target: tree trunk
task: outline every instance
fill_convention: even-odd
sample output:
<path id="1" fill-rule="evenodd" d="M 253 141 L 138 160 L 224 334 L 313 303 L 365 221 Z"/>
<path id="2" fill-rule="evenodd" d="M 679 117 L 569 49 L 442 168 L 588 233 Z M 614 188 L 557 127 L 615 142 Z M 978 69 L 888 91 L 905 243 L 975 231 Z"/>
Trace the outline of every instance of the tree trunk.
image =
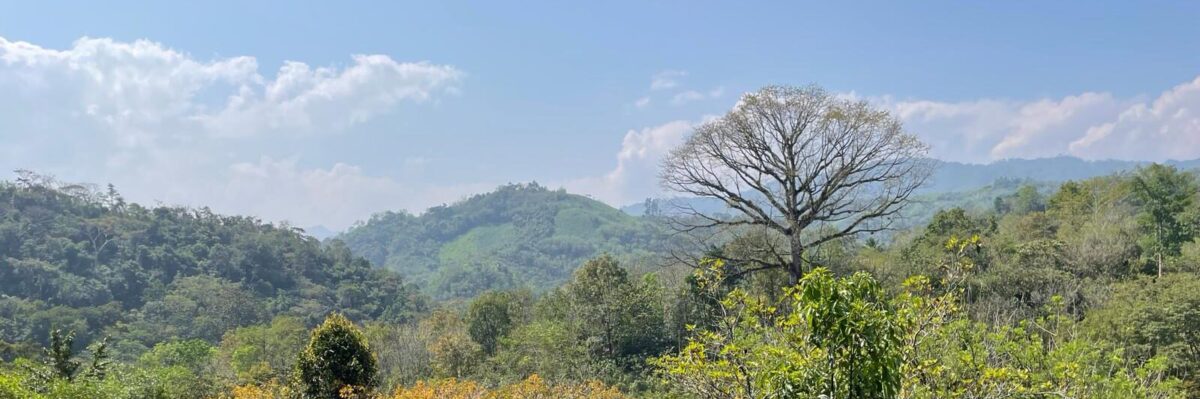
<path id="1" fill-rule="evenodd" d="M 1157 254 L 1157 277 L 1161 279 L 1163 272 L 1163 265 L 1162 254 L 1161 249 Z"/>
<path id="2" fill-rule="evenodd" d="M 790 283 L 793 285 L 797 284 L 803 276 L 804 272 L 804 264 L 802 255 L 804 250 L 803 244 L 798 236 L 792 236 L 790 245 L 791 255 L 791 261 L 787 268 L 791 279 Z"/>

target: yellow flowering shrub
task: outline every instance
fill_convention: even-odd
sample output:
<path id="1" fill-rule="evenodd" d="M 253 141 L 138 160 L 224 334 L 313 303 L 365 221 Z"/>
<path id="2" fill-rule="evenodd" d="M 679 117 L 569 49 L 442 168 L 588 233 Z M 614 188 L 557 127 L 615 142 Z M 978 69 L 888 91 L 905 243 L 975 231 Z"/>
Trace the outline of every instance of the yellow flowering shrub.
<path id="1" fill-rule="evenodd" d="M 275 381 L 271 381 L 263 385 L 247 385 L 237 386 L 232 389 L 231 395 L 231 399 L 289 399 L 295 396 L 292 390 L 285 385 Z"/>
<path id="2" fill-rule="evenodd" d="M 386 399 L 623 399 L 627 397 L 614 388 L 597 381 L 593 381 L 577 384 L 562 384 L 554 385 L 548 384 L 537 375 L 533 375 L 523 381 L 494 389 L 489 389 L 473 381 L 450 379 L 431 381 L 421 381 L 411 387 L 399 389 Z"/>

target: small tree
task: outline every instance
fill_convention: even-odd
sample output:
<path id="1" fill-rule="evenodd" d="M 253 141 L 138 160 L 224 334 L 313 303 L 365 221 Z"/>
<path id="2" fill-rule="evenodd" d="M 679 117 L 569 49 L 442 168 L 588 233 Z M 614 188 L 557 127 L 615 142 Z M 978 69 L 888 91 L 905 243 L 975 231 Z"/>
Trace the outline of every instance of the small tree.
<path id="1" fill-rule="evenodd" d="M 73 350 L 75 331 L 69 331 L 64 333 L 60 330 L 56 329 L 51 332 L 50 339 L 50 346 L 43 349 L 45 356 L 44 364 L 46 368 L 45 372 L 37 372 L 38 377 L 45 380 L 58 379 L 72 381 L 79 375 L 83 363 L 77 359 Z M 87 368 L 82 374 L 87 378 L 104 379 L 110 364 L 108 349 L 108 338 L 106 337 L 90 347 L 91 358 Z"/>
<path id="2" fill-rule="evenodd" d="M 45 364 L 50 368 L 53 377 L 69 380 L 73 379 L 81 365 L 79 361 L 74 359 L 74 355 L 72 349 L 75 334 L 73 330 L 64 334 L 61 330 L 56 329 L 51 332 L 50 341 L 50 346 L 44 349 L 46 358 Z"/>
<path id="3" fill-rule="evenodd" d="M 295 376 L 296 382 L 303 397 L 309 399 L 339 398 L 340 392 L 345 388 L 357 391 L 374 388 L 377 384 L 377 362 L 360 330 L 350 320 L 337 313 L 328 316 L 325 321 L 312 332 L 308 346 L 300 354 L 297 361 Z"/>
<path id="4" fill-rule="evenodd" d="M 479 344 L 485 354 L 489 356 L 494 355 L 500 340 L 513 328 L 514 322 L 510 308 L 512 300 L 507 293 L 488 291 L 471 301 L 467 314 L 468 331 L 472 339 Z"/>
<path id="5" fill-rule="evenodd" d="M 570 302 L 571 315 L 585 341 L 594 345 L 593 350 L 598 357 L 616 361 L 629 356 L 656 352 L 663 339 L 661 314 L 657 312 L 655 307 L 658 302 L 653 288 L 644 283 L 630 278 L 627 271 L 611 256 L 603 255 L 588 261 L 574 273 L 573 280 L 563 287 Z"/>
<path id="6" fill-rule="evenodd" d="M 1140 207 L 1138 221 L 1145 235 L 1139 242 L 1146 254 L 1156 266 L 1158 277 L 1163 274 L 1163 257 L 1179 255 L 1182 244 L 1191 240 L 1193 236 L 1193 228 L 1186 212 L 1193 206 L 1199 188 L 1194 177 L 1173 167 L 1159 164 L 1154 164 L 1138 170 L 1132 181 L 1132 192 Z"/>

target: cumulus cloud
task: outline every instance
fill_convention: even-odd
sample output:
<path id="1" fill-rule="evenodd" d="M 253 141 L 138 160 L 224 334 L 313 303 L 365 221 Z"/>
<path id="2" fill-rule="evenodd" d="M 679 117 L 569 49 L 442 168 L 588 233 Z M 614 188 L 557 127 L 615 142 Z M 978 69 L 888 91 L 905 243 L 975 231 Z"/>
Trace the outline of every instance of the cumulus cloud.
<path id="1" fill-rule="evenodd" d="M 458 193 L 454 186 L 438 187 L 385 176 L 373 176 L 353 165 L 333 162 L 331 166 L 303 166 L 295 156 L 279 156 L 273 143 L 296 143 L 305 138 L 345 131 L 406 104 L 432 102 L 456 92 L 464 73 L 453 67 L 422 62 L 401 62 L 384 55 L 354 55 L 344 67 L 321 67 L 290 61 L 273 74 L 262 74 L 257 59 L 247 56 L 201 59 L 150 40 L 129 41 L 84 37 L 62 50 L 0 37 L 0 168 L 31 168 L 75 181 L 114 182 L 131 200 L 186 205 L 209 205 L 222 212 L 257 215 L 273 221 L 288 219 L 299 225 L 324 224 L 338 229 L 377 210 L 400 208 L 421 209 Z M 413 158 L 403 161 L 403 170 L 419 172 L 429 160 Z M 401 195 L 418 188 L 428 189 L 429 195 Z"/>
<path id="2" fill-rule="evenodd" d="M 1147 100 L 1140 98 L 1119 98 L 1107 92 L 1087 92 L 1055 98 L 1026 100 L 984 99 L 956 102 L 920 100 L 898 100 L 889 96 L 866 97 L 865 99 L 891 111 L 905 123 L 905 127 L 931 146 L 931 156 L 944 160 L 979 163 L 1008 158 L 1030 158 L 1070 155 L 1086 159 L 1164 160 L 1200 158 L 1200 76 Z M 625 133 L 617 158 L 616 168 L 601 176 L 573 180 L 565 187 L 587 193 L 613 204 L 625 204 L 647 197 L 661 194 L 656 184 L 657 166 L 663 156 L 689 134 L 696 123 L 681 120 Z M 706 93 L 687 91 L 677 94 L 673 102 L 683 102 L 721 96 L 720 89 Z M 840 98 L 863 99 L 856 93 L 842 93 Z"/>
<path id="3" fill-rule="evenodd" d="M 568 190 L 588 194 L 596 198 L 614 205 L 621 205 L 657 195 L 661 192 L 657 180 L 659 163 L 670 150 L 682 142 L 687 135 L 691 133 L 696 123 L 684 120 L 676 120 L 659 125 L 626 132 L 616 156 L 616 167 L 603 175 L 574 180 L 563 184 Z"/>
<path id="4" fill-rule="evenodd" d="M 1164 160 L 1200 158 L 1200 78 L 1173 88 L 1148 101 L 1136 98 L 1119 98 L 1106 92 L 1088 92 L 1056 98 L 1045 98 L 1025 101 L 992 99 L 952 102 L 913 100 L 898 101 L 888 96 L 869 99 L 890 109 L 905 122 L 905 127 L 931 145 L 933 156 L 940 159 L 978 163 L 1007 158 L 1031 158 L 1064 155 L 1071 155 L 1086 159 Z"/>
<path id="5" fill-rule="evenodd" d="M 1113 121 L 1090 127 L 1083 136 L 1069 143 L 1069 152 L 1076 154 L 1091 154 L 1096 156 L 1123 159 L 1188 159 L 1200 157 L 1200 76 L 1193 81 L 1176 86 L 1149 103 L 1139 102 L 1128 107 Z"/>
<path id="6" fill-rule="evenodd" d="M 64 51 L 0 38 L 0 85 L 7 100 L 15 102 L 27 100 L 52 102 L 55 106 L 28 109 L 45 118 L 83 119 L 105 128 L 122 145 L 130 147 L 154 144 L 170 134 L 249 135 L 276 132 L 338 131 L 392 108 L 398 101 L 425 101 L 438 93 L 451 90 L 463 74 L 453 67 L 421 63 L 401 63 L 383 55 L 357 55 L 347 68 L 312 67 L 300 62 L 286 62 L 273 79 L 259 74 L 256 58 L 244 56 L 204 61 L 151 41 L 120 42 L 105 38 L 82 38 Z"/>
<path id="7" fill-rule="evenodd" d="M 405 100 L 420 102 L 428 100 L 435 94 L 449 88 L 462 75 L 455 68 L 425 63 L 401 63 L 383 55 L 355 55 L 351 66 L 340 70 L 332 68 L 313 68 L 301 62 L 287 62 L 280 70 L 275 80 L 263 85 L 261 90 L 248 89 L 244 86 L 229 98 L 225 108 L 218 113 L 196 117 L 210 131 L 222 134 L 250 134 L 281 130 L 295 131 L 340 130 L 365 121 Z"/>
<path id="8" fill-rule="evenodd" d="M 643 108 L 647 107 L 650 103 L 651 101 L 650 97 L 646 96 L 648 97 L 642 97 L 638 99 L 634 102 L 634 105 L 638 108 Z"/>

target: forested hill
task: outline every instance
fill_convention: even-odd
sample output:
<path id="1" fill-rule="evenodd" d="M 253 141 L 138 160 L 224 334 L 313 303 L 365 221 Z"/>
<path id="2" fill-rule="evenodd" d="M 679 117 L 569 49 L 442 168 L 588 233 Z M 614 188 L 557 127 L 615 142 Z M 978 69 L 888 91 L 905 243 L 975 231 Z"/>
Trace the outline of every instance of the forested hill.
<path id="1" fill-rule="evenodd" d="M 557 286 L 570 277 L 572 271 L 588 259 L 603 253 L 610 253 L 628 265 L 648 265 L 666 246 L 667 234 L 652 222 L 628 215 L 599 201 L 530 183 L 505 185 L 490 193 L 476 195 L 452 205 L 431 208 L 419 216 L 403 212 L 382 213 L 338 236 L 353 251 L 377 264 L 398 272 L 439 298 L 472 296 L 487 289 L 517 287 L 527 287 L 539 290 Z"/>
<path id="2" fill-rule="evenodd" d="M 136 354 L 155 343 L 176 339 L 202 338 L 214 343 L 231 328 L 269 321 L 275 315 L 292 315 L 313 324 L 334 309 L 358 320 L 384 319 L 398 321 L 411 317 L 425 306 L 421 296 L 394 273 L 375 268 L 340 244 L 325 246 L 289 227 L 266 224 L 254 218 L 217 215 L 206 209 L 166 207 L 149 208 L 126 202 L 114 191 L 101 192 L 81 186 L 60 184 L 46 178 L 26 175 L 16 182 L 0 182 L 0 343 L 21 343 L 35 347 L 44 343 L 51 328 L 77 331 L 79 345 L 104 334 L 113 337 L 119 352 Z M 4 357 L 30 349 L 9 346 L 0 348 Z"/>

